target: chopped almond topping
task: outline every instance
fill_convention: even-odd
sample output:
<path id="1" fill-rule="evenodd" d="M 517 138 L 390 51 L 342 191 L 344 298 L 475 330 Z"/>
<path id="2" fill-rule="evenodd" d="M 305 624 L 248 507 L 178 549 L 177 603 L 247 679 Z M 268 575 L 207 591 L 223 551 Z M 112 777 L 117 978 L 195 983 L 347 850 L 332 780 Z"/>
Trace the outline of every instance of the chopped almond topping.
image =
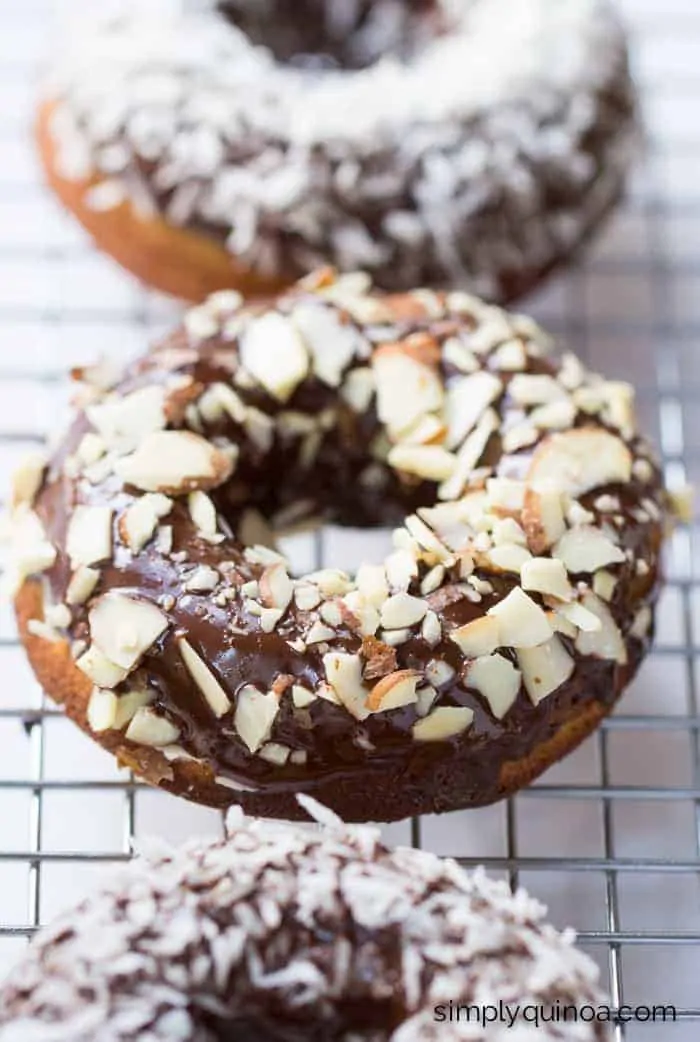
<path id="1" fill-rule="evenodd" d="M 129 506 L 120 519 L 119 524 L 120 536 L 133 552 L 137 553 L 143 548 L 153 535 L 158 525 L 159 520 L 166 516 L 172 510 L 173 502 L 170 498 L 158 493 L 146 493 Z"/>
<path id="2" fill-rule="evenodd" d="M 573 590 L 568 580 L 566 569 L 560 560 L 548 558 L 537 557 L 529 560 L 524 563 L 521 570 L 521 581 L 523 589 L 549 595 L 563 601 L 570 601 L 573 597 Z"/>
<path id="3" fill-rule="evenodd" d="M 450 477 L 456 467 L 456 456 L 437 445 L 409 445 L 401 444 L 392 447 L 387 458 L 389 465 L 396 470 L 415 475 L 425 480 L 439 482 L 444 481 Z"/>
<path id="4" fill-rule="evenodd" d="M 377 386 L 377 410 L 380 421 L 387 426 L 390 436 L 398 437 L 424 415 L 441 409 L 444 396 L 442 383 L 438 375 L 432 367 L 415 360 L 401 345 L 392 344 L 381 347 L 372 355 L 372 364 Z"/>
<path id="5" fill-rule="evenodd" d="M 545 490 L 537 491 L 528 487 L 525 494 L 522 516 L 522 524 L 527 536 L 529 548 L 533 554 L 540 555 L 553 546 L 566 530 L 561 494 L 554 490 Z"/>
<path id="6" fill-rule="evenodd" d="M 110 559 L 112 554 L 112 508 L 104 506 L 77 505 L 74 510 L 69 522 L 66 538 L 66 550 L 74 568 L 83 565 L 91 565 Z"/>
<path id="7" fill-rule="evenodd" d="M 455 500 L 461 495 L 472 473 L 479 463 L 491 436 L 499 427 L 498 417 L 493 409 L 489 408 L 483 415 L 474 429 L 464 442 L 457 454 L 457 462 L 453 473 L 439 488 L 438 493 L 440 500 Z"/>
<path id="8" fill-rule="evenodd" d="M 230 709 L 231 703 L 223 688 L 210 669 L 185 638 L 181 637 L 177 641 L 180 654 L 189 673 L 214 714 L 218 718 L 224 715 Z"/>
<path id="9" fill-rule="evenodd" d="M 564 534 L 553 549 L 554 556 L 561 560 L 569 573 L 592 573 L 610 564 L 621 563 L 626 559 L 623 551 L 617 546 L 598 528 L 586 526 L 571 529 Z"/>
<path id="10" fill-rule="evenodd" d="M 109 447 L 121 453 L 132 452 L 149 433 L 160 430 L 165 426 L 165 388 L 158 386 L 149 386 L 124 395 L 112 395 L 99 404 L 88 406 L 86 412 L 88 418 Z"/>
<path id="11" fill-rule="evenodd" d="M 126 738 L 138 744 L 158 748 L 170 745 L 176 742 L 180 736 L 180 729 L 174 724 L 163 716 L 159 715 L 152 709 L 146 706 L 137 709 L 126 731 Z"/>
<path id="12" fill-rule="evenodd" d="M 534 705 L 538 705 L 544 698 L 551 694 L 573 674 L 575 664 L 558 637 L 554 635 L 548 641 L 537 647 L 520 649 L 517 653 L 519 666 L 522 671 L 524 685 L 529 696 Z"/>
<path id="13" fill-rule="evenodd" d="M 211 489 L 223 483 L 231 474 L 235 465 L 237 449 L 232 445 L 231 451 L 223 451 L 202 437 L 189 431 L 179 430 L 153 432 L 143 440 L 133 454 L 116 461 L 114 470 L 125 483 L 143 490 L 177 495 L 201 489 Z"/>
<path id="14" fill-rule="evenodd" d="M 323 660 L 328 682 L 341 702 L 349 712 L 359 720 L 364 720 L 369 714 L 367 703 L 368 693 L 362 682 L 362 660 L 358 654 L 338 653 L 325 653 Z"/>
<path id="15" fill-rule="evenodd" d="M 314 375 L 325 384 L 334 388 L 340 385 L 343 373 L 354 357 L 358 344 L 358 333 L 352 325 L 343 324 L 337 311 L 315 304 L 301 304 L 296 306 L 291 317 L 292 321 L 299 331 L 311 355 L 311 364 Z"/>
<path id="16" fill-rule="evenodd" d="M 365 663 L 363 671 L 363 679 L 368 680 L 380 678 L 395 671 L 397 665 L 396 652 L 394 648 L 370 635 L 363 638 L 360 653 Z"/>
<path id="17" fill-rule="evenodd" d="M 414 724 L 412 729 L 413 737 L 416 741 L 425 742 L 443 741 L 461 734 L 471 726 L 474 716 L 474 711 L 466 707 L 439 707 L 434 709 L 425 717 Z"/>
<path id="18" fill-rule="evenodd" d="M 240 689 L 236 697 L 236 708 L 234 718 L 234 725 L 239 736 L 251 753 L 256 753 L 264 743 L 269 739 L 273 725 L 279 711 L 279 702 L 277 697 L 272 691 L 264 693 L 250 683 Z"/>
<path id="19" fill-rule="evenodd" d="M 500 645 L 517 648 L 534 647 L 548 640 L 553 633 L 545 612 L 519 587 L 515 587 L 504 599 L 487 611 L 488 616 L 497 618 L 500 634 Z"/>
<path id="20" fill-rule="evenodd" d="M 499 623 L 497 617 L 488 615 L 476 619 L 450 632 L 449 637 L 460 649 L 465 656 L 472 658 L 490 655 L 501 644 Z"/>
<path id="21" fill-rule="evenodd" d="M 188 509 L 192 520 L 199 533 L 207 537 L 211 537 L 217 535 L 217 518 L 216 509 L 210 497 L 204 492 L 199 490 L 188 494 Z"/>
<path id="22" fill-rule="evenodd" d="M 514 703 L 521 686 L 521 674 L 510 661 L 501 655 L 488 653 L 477 658 L 466 666 L 464 674 L 465 685 L 479 692 L 486 700 L 494 716 L 499 720 L 503 718 Z"/>
<path id="23" fill-rule="evenodd" d="M 290 602 L 294 591 L 293 584 L 287 572 L 286 566 L 280 563 L 276 563 L 264 569 L 259 581 L 260 595 L 263 603 L 266 607 L 277 609 L 284 613 Z"/>
<path id="24" fill-rule="evenodd" d="M 503 382 L 491 373 L 481 370 L 467 376 L 454 379 L 448 385 L 446 394 L 445 411 L 448 428 L 446 447 L 450 449 L 460 446 L 469 433 L 473 430 L 485 411 L 503 392 Z"/>
<path id="25" fill-rule="evenodd" d="M 290 319 L 273 310 L 251 320 L 241 339 L 240 349 L 242 362 L 247 372 L 275 399 L 282 402 L 287 402 L 309 371 L 309 358 L 304 341 Z"/>
<path id="26" fill-rule="evenodd" d="M 92 607 L 88 616 L 93 644 L 113 663 L 129 672 L 168 627 L 168 619 L 153 603 L 113 591 L 101 596 Z"/>
<path id="27" fill-rule="evenodd" d="M 412 626 L 422 620 L 428 608 L 426 601 L 403 592 L 399 592 L 386 600 L 380 609 L 381 625 L 387 629 L 398 629 Z"/>
<path id="28" fill-rule="evenodd" d="M 73 574 L 66 591 L 66 602 L 70 605 L 75 606 L 83 604 L 87 601 L 93 592 L 100 578 L 100 574 L 99 570 L 80 565 Z"/>
<path id="29" fill-rule="evenodd" d="M 589 591 L 585 593 L 582 598 L 583 606 L 600 619 L 601 627 L 598 631 L 580 632 L 576 641 L 576 649 L 581 654 L 608 660 L 613 660 L 621 664 L 626 664 L 628 657 L 626 646 L 622 634 L 609 609 L 605 603 Z"/>
<path id="30" fill-rule="evenodd" d="M 96 686 L 103 688 L 114 688 L 125 679 L 129 671 L 117 665 L 108 658 L 94 643 L 76 660 L 76 666 L 91 679 Z"/>
<path id="31" fill-rule="evenodd" d="M 390 710 L 417 702 L 416 689 L 420 675 L 416 670 L 400 670 L 383 677 L 372 689 L 367 700 L 367 708 L 373 712 Z"/>
<path id="32" fill-rule="evenodd" d="M 545 485 L 575 497 L 593 489 L 611 483 L 628 483 L 631 477 L 632 459 L 630 451 L 621 439 L 605 430 L 585 427 L 551 435 L 546 438 L 535 452 L 527 476 L 529 485 L 537 489 Z"/>
<path id="33" fill-rule="evenodd" d="M 100 733 L 113 728 L 116 720 L 117 696 L 110 690 L 95 687 L 92 692 L 88 704 L 86 714 L 88 725 L 93 732 Z"/>

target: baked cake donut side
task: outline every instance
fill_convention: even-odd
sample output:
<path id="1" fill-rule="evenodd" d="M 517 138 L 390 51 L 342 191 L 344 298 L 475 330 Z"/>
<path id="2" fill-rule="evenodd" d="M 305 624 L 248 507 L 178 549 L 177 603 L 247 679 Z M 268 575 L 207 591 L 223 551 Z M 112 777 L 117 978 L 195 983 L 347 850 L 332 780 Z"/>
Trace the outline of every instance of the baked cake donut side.
<path id="1" fill-rule="evenodd" d="M 374 0 L 354 5 L 354 17 L 335 0 L 271 3 L 266 20 L 251 0 L 193 6 L 170 0 L 156 10 L 124 1 L 118 13 L 84 16 L 56 61 L 36 123 L 39 150 L 49 183 L 99 245 L 133 273 L 160 289 L 195 301 L 226 286 L 250 295 L 277 291 L 321 264 L 331 263 L 344 272 L 364 267 L 385 290 L 406 290 L 418 285 L 467 287 L 487 298 L 504 303 L 529 291 L 554 268 L 569 259 L 598 227 L 621 195 L 639 137 L 624 33 L 608 0 L 521 0 L 516 16 L 511 0 L 476 0 L 457 6 L 450 0 Z"/>
<path id="2" fill-rule="evenodd" d="M 411 849 L 386 850 L 372 829 L 327 828 L 324 832 L 251 821 L 235 827 L 227 841 L 158 853 L 131 863 L 86 901 L 41 932 L 0 990 L 0 1042 L 109 1042 L 244 1039 L 392 1042 L 474 1039 L 481 1009 L 485 1022 L 479 1040 L 498 1042 L 506 1029 L 489 1012 L 507 1007 L 513 1018 L 506 1034 L 516 1042 L 601 1042 L 609 1037 L 596 966 L 573 946 L 573 931 L 558 932 L 544 921 L 545 909 L 521 890 L 512 895 L 505 883 L 489 880 L 481 870 L 467 874 L 453 862 Z"/>
<path id="3" fill-rule="evenodd" d="M 74 422 L 49 459 L 30 459 L 17 476 L 14 513 L 16 606 L 22 638 L 41 684 L 86 731 L 151 782 L 192 799 L 269 816 L 298 815 L 296 792 L 312 792 L 348 820 L 387 820 L 491 802 L 523 786 L 587 735 L 620 697 L 648 648 L 660 578 L 659 554 L 670 506 L 648 446 L 635 430 L 632 388 L 588 373 L 572 354 L 556 357 L 536 324 L 457 292 L 373 296 L 362 276 L 337 277 L 325 270 L 270 303 L 245 306 L 235 294 L 221 293 L 188 313 L 183 326 L 119 377 L 100 369 L 79 373 L 84 382 Z M 314 517 L 355 525 L 396 525 L 390 556 L 351 575 L 331 567 L 294 579 L 284 558 L 259 537 Z"/>

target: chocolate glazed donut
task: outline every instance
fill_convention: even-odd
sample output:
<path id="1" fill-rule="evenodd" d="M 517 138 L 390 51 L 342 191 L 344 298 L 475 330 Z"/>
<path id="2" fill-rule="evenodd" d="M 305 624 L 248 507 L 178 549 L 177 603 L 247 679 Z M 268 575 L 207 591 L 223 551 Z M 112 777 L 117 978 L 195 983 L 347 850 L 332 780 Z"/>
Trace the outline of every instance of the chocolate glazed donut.
<path id="1" fill-rule="evenodd" d="M 325 270 L 271 303 L 244 306 L 235 293 L 218 294 L 187 314 L 183 327 L 117 377 L 87 370 L 73 426 L 49 460 L 31 459 L 17 475 L 15 498 L 17 612 L 23 640 L 41 684 L 87 732 L 152 783 L 215 807 L 235 803 L 264 816 L 295 816 L 298 791 L 315 795 L 348 820 L 385 820 L 488 803 L 520 788 L 589 734 L 626 688 L 648 647 L 659 582 L 659 553 L 669 506 L 658 469 L 634 425 L 632 388 L 588 373 L 571 353 L 557 358 L 537 325 L 458 292 L 373 296 L 363 276 L 337 277 Z M 333 567 L 292 579 L 283 556 L 258 541 L 261 517 L 276 530 L 315 517 L 356 525 L 397 525 L 390 556 L 349 576 Z"/>
<path id="2" fill-rule="evenodd" d="M 521 890 L 513 895 L 506 885 L 421 851 L 383 848 L 374 829 L 332 826 L 323 833 L 269 822 L 238 823 L 228 841 L 159 852 L 131 863 L 79 906 L 40 933 L 0 990 L 0 1042 L 273 1042 L 456 1042 L 469 1039 L 493 1042 L 512 1036 L 514 1042 L 602 1042 L 609 1037 L 596 965 L 573 945 L 573 932 L 559 933 L 544 921 L 544 908 Z M 501 1007 L 509 1010 L 508 1029 L 493 1019 Z M 327 812 L 308 801 L 310 811 L 327 819 Z"/>
<path id="3" fill-rule="evenodd" d="M 37 139 L 49 184 L 105 251 L 152 286 L 195 301 L 228 286 L 250 295 L 275 292 L 318 266 L 330 263 L 342 270 L 368 269 L 377 285 L 396 292 L 420 285 L 466 287 L 499 303 L 529 291 L 554 268 L 569 259 L 598 227 L 621 195 L 638 144 L 635 102 L 624 33 L 608 0 L 359 0 L 269 0 L 159 4 L 157 10 L 125 0 L 121 9 L 84 16 L 58 52 L 39 112 Z"/>

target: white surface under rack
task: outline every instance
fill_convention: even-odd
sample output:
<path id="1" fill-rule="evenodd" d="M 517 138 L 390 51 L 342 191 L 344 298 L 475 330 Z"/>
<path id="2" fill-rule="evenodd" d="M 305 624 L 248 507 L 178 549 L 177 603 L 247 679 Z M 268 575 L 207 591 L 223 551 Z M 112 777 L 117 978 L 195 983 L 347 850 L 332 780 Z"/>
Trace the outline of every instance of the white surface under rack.
<path id="1" fill-rule="evenodd" d="M 586 744 L 519 797 L 495 807 L 401 824 L 385 829 L 389 841 L 415 843 L 509 876 L 546 902 L 557 925 L 572 924 L 599 965 L 616 1004 L 673 1003 L 678 1009 L 677 1023 L 636 1023 L 617 1029 L 617 1042 L 695 1042 L 700 1036 L 700 565 L 697 528 L 677 531 L 668 556 L 668 582 L 660 608 L 656 649 L 614 716 Z M 552 283 L 525 307 L 593 366 L 637 384 L 641 420 L 660 448 L 669 481 L 700 481 L 700 6 L 696 0 L 626 0 L 649 130 L 649 147 L 628 200 L 581 266 Z M 0 3 L 0 489 L 18 457 L 55 425 L 61 412 L 67 367 L 103 353 L 123 357 L 140 349 L 178 313 L 176 305 L 148 293 L 99 254 L 43 188 L 29 139 L 38 69 L 51 37 L 51 0 Z M 18 646 L 9 609 L 0 609 L 0 973 L 17 956 L 36 926 L 81 896 L 106 864 L 128 857 L 134 837 L 158 834 L 175 841 L 191 834 L 219 834 L 219 816 L 134 783 L 112 760 L 44 701 Z M 300 540 L 294 548 L 301 567 L 320 558 L 346 567 L 381 553 L 382 535 L 332 530 Z M 73 8 L 85 0 L 63 0 Z"/>

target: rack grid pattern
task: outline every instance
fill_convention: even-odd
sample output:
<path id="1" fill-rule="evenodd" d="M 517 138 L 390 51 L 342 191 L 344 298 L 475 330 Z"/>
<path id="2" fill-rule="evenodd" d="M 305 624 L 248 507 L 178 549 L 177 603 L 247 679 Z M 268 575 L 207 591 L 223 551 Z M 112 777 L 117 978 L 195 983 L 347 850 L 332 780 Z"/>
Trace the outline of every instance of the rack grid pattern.
<path id="1" fill-rule="evenodd" d="M 690 1042 L 700 1031 L 700 568 L 696 526 L 679 528 L 670 547 L 655 651 L 616 714 L 584 746 L 517 798 L 496 807 L 391 826 L 384 831 L 391 842 L 410 842 L 486 867 L 544 899 L 557 925 L 571 924 L 600 967 L 614 1006 L 671 1003 L 679 1010 L 676 1024 L 635 1023 L 615 1028 L 615 1042 Z M 696 109 L 700 100 L 700 7 L 692 0 L 627 0 L 649 130 L 648 150 L 625 206 L 581 265 L 547 287 L 526 307 L 592 365 L 638 385 L 640 418 L 659 446 L 670 484 L 700 481 L 700 148 Z M 124 357 L 140 349 L 178 314 L 176 305 L 146 292 L 95 251 L 42 189 L 28 134 L 40 60 L 51 37 L 51 0 L 24 0 L 0 10 L 0 482 L 5 489 L 9 472 L 22 453 L 56 425 L 65 401 L 67 368 L 102 353 Z M 158 834 L 175 841 L 188 835 L 220 833 L 220 817 L 137 784 L 43 699 L 19 650 L 8 606 L 0 614 L 0 971 L 12 961 L 39 924 L 79 897 L 104 864 L 127 859 L 140 837 Z M 381 552 L 384 535 L 333 530 L 295 540 L 289 551 L 299 568 L 330 560 L 345 567 Z M 62 0 L 59 6 L 76 8 L 87 0 Z"/>

